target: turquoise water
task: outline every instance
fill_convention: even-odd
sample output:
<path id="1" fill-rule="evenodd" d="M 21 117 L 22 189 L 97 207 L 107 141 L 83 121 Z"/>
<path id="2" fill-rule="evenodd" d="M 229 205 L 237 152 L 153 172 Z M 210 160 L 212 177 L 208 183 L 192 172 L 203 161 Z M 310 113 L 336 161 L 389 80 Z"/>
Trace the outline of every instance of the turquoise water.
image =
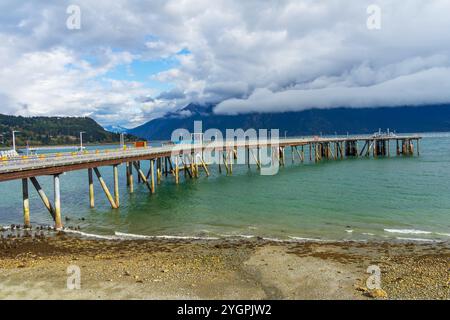
<path id="1" fill-rule="evenodd" d="M 96 209 L 89 209 L 87 171 L 68 172 L 61 177 L 62 215 L 71 219 L 65 225 L 80 226 L 83 232 L 104 235 L 113 235 L 117 232 L 136 235 L 159 236 L 225 237 L 232 236 L 258 236 L 285 240 L 306 238 L 333 240 L 397 239 L 450 241 L 450 133 L 438 134 L 425 134 L 420 146 L 420 157 L 365 158 L 324 161 L 318 164 L 309 163 L 306 149 L 305 164 L 291 164 L 290 150 L 286 149 L 286 166 L 273 176 L 260 176 L 254 165 L 249 172 L 246 165 L 233 165 L 233 176 L 219 175 L 217 165 L 210 166 L 211 176 L 192 180 L 181 178 L 180 184 L 176 185 L 173 177 L 164 178 L 154 195 L 150 195 L 145 185 L 135 183 L 135 192 L 131 195 L 127 190 L 124 165 L 120 167 L 120 178 L 121 208 L 113 211 L 95 180 Z M 21 185 L 20 181 L 0 183 L 0 225 L 22 222 Z M 31 199 L 31 220 L 33 224 L 53 224 L 34 189 L 30 189 Z M 50 177 L 39 177 L 40 181 L 48 195 L 52 196 L 52 181 Z M 105 167 L 100 170 L 112 191 L 112 168 Z M 395 154 L 395 146 L 391 144 L 391 153 Z"/>

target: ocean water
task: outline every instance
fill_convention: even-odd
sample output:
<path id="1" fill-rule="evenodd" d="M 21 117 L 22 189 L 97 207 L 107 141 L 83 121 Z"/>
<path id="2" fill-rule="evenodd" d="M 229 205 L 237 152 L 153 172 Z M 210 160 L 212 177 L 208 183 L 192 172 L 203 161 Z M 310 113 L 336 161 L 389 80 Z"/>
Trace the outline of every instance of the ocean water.
<path id="1" fill-rule="evenodd" d="M 154 195 L 150 195 L 145 185 L 138 185 L 135 175 L 135 192 L 131 195 L 126 188 L 125 165 L 120 166 L 120 209 L 112 210 L 97 181 L 95 180 L 96 208 L 89 208 L 87 171 L 70 172 L 61 176 L 62 213 L 66 226 L 80 226 L 82 232 L 103 236 L 139 238 L 152 237 L 194 237 L 198 238 L 259 237 L 274 239 L 300 241 L 308 239 L 321 240 L 375 240 L 450 241 L 450 133 L 426 134 L 420 144 L 420 156 L 407 157 L 395 156 L 395 148 L 392 142 L 390 158 L 364 158 L 324 161 L 318 164 L 309 163 L 307 149 L 305 147 L 305 163 L 299 164 L 297 159 L 292 165 L 290 151 L 286 148 L 286 164 L 275 176 L 261 176 L 253 165 L 250 171 L 246 165 L 233 165 L 233 175 L 219 174 L 217 165 L 210 165 L 211 177 L 206 177 L 203 173 L 199 179 L 180 178 L 180 184 L 176 185 L 173 177 L 163 178 Z M 22 222 L 21 181 L 0 182 L 0 225 L 4 226 Z M 53 224 L 50 216 L 43 206 L 37 194 L 30 184 L 31 224 Z M 40 177 L 40 181 L 48 196 L 52 198 L 52 178 Z M 100 170 L 112 192 L 112 167 L 104 167 Z M 149 166 L 143 163 L 144 170 Z"/>

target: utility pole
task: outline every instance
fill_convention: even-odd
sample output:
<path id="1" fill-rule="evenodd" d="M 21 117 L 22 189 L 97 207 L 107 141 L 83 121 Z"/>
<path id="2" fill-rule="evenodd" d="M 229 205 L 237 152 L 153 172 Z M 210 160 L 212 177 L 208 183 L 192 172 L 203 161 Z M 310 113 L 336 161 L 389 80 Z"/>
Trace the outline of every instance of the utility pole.
<path id="1" fill-rule="evenodd" d="M 80 152 L 84 151 L 83 150 L 83 134 L 86 132 L 81 131 L 80 134 Z"/>
<path id="2" fill-rule="evenodd" d="M 16 133 L 20 133 L 20 131 L 17 131 L 13 130 L 12 133 L 13 146 L 13 150 L 16 151 L 16 146 L 15 135 Z"/>
<path id="3" fill-rule="evenodd" d="M 124 133 L 120 133 L 120 146 L 122 150 L 124 147 L 125 142 L 124 137 Z"/>

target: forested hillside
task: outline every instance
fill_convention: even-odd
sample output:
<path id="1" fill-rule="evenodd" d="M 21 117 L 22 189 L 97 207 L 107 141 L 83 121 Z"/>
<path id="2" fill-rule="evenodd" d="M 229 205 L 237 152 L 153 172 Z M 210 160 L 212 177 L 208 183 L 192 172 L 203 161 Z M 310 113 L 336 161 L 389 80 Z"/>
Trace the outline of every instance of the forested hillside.
<path id="1" fill-rule="evenodd" d="M 78 144 L 81 131 L 85 132 L 82 139 L 86 143 L 104 143 L 119 142 L 120 138 L 119 134 L 108 132 L 93 119 L 86 117 L 28 117 L 4 115 L 0 114 L 0 136 L 0 147 L 7 147 L 12 145 L 12 130 L 20 131 L 16 136 L 16 144 L 24 146 L 28 141 L 30 145 L 49 145 Z M 134 138 L 131 136 L 127 136 L 128 141 Z"/>

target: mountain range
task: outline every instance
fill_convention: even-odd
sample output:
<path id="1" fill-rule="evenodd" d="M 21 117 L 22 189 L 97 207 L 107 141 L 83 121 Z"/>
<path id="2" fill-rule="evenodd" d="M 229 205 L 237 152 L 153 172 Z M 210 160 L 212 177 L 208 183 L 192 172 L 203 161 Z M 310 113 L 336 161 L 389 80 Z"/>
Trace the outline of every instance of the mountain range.
<path id="1" fill-rule="evenodd" d="M 450 131 L 450 105 L 439 105 L 392 107 L 368 108 L 350 108 L 312 109 L 295 112 L 273 113 L 253 113 L 234 115 L 220 115 L 213 112 L 215 105 L 204 105 L 191 103 L 177 112 L 168 113 L 164 117 L 152 120 L 126 132 L 148 140 L 169 140 L 173 131 L 179 128 L 183 128 L 193 132 L 194 121 L 202 121 L 203 131 L 212 128 L 219 129 L 224 134 L 226 129 L 241 129 L 246 130 L 250 128 L 259 129 L 279 129 L 280 136 L 284 136 L 285 132 L 288 136 L 340 134 L 370 134 L 382 128 L 384 132 L 387 128 L 398 133 L 425 132 L 439 132 Z"/>

